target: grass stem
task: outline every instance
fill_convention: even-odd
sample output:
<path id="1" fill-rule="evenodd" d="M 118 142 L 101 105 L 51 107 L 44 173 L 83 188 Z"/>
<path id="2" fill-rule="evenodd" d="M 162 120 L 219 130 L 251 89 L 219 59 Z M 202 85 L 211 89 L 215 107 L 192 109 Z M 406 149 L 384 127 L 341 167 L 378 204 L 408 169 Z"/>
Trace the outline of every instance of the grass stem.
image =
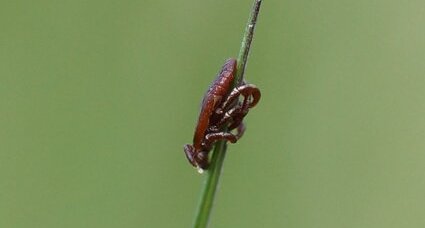
<path id="1" fill-rule="evenodd" d="M 223 165 L 227 147 L 225 141 L 221 141 L 216 143 L 211 160 L 210 166 L 208 170 L 206 170 L 204 183 L 203 183 L 201 195 L 198 207 L 196 212 L 195 221 L 193 227 L 196 228 L 205 228 L 207 227 L 212 208 L 220 177 Z M 243 77 L 254 33 L 256 23 L 262 0 L 255 0 L 246 26 L 237 60 L 237 70 L 234 85 L 235 86 L 239 84 L 243 81 Z"/>

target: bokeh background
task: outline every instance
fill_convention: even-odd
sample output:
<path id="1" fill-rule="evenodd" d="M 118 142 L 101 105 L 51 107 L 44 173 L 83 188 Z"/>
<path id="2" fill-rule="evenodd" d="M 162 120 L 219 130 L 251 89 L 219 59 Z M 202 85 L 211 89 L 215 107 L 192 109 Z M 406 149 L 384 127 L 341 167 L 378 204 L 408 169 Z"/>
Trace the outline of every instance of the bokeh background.
<path id="1" fill-rule="evenodd" d="M 180 1 L 52 1 L 13 1 L 1 0 L 0 8 L 0 228 L 143 227 L 191 227 L 203 177 L 190 167 L 182 151 L 182 145 L 191 141 L 201 98 L 226 58 L 236 57 L 252 0 Z M 229 147 L 219 191 L 210 224 L 214 227 L 425 227 L 425 2 L 421 0 L 399 1 L 381 0 L 267 1 L 263 4 L 245 78 L 262 89 L 262 102 L 246 117 L 247 133 L 238 143 Z"/>

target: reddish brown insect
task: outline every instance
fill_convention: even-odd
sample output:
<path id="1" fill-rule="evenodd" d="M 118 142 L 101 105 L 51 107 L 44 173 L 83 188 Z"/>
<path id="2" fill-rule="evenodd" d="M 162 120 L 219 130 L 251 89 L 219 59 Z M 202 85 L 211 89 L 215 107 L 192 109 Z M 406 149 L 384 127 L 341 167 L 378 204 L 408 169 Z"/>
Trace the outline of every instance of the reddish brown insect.
<path id="1" fill-rule="evenodd" d="M 261 96 L 259 89 L 255 85 L 243 83 L 232 90 L 231 89 L 235 74 L 236 68 L 236 59 L 228 59 L 224 64 L 220 72 L 207 91 L 203 99 L 198 121 L 195 131 L 193 141 L 193 145 L 187 144 L 183 147 L 187 158 L 192 165 L 197 168 L 200 172 L 208 168 L 209 163 L 208 154 L 215 142 L 221 140 L 225 140 L 229 142 L 234 143 L 243 135 L 245 128 L 243 123 L 243 119 L 251 108 L 257 104 Z M 236 128 L 236 134 L 230 132 Z M 222 130 L 227 127 L 226 131 Z"/>

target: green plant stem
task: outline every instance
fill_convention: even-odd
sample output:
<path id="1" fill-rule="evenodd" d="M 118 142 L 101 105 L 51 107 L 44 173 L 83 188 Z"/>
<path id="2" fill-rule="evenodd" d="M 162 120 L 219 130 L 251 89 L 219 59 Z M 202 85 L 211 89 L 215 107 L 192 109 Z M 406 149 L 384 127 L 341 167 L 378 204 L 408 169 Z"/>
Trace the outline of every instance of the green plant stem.
<path id="1" fill-rule="evenodd" d="M 207 227 L 219 181 L 226 153 L 226 141 L 221 141 L 216 143 L 211 160 L 210 167 L 206 172 L 199 203 L 196 213 L 195 220 L 193 227 L 196 228 L 205 228 Z M 251 12 L 242 41 L 237 60 L 237 70 L 234 82 L 234 87 L 242 82 L 251 44 L 253 39 L 254 31 L 262 0 L 255 0 Z"/>
<path id="2" fill-rule="evenodd" d="M 217 188 L 224 161 L 226 149 L 226 144 L 223 140 L 216 143 L 209 168 L 206 172 L 201 195 L 195 219 L 194 228 L 206 228 L 208 224 L 209 218 L 213 204 L 215 195 Z"/>
<path id="3" fill-rule="evenodd" d="M 248 21 L 242 41 L 240 49 L 237 60 L 237 71 L 235 79 L 235 85 L 237 85 L 241 83 L 243 79 L 245 69 L 249 54 L 250 49 L 254 34 L 254 31 L 262 0 L 255 0 L 251 11 L 250 17 Z"/>

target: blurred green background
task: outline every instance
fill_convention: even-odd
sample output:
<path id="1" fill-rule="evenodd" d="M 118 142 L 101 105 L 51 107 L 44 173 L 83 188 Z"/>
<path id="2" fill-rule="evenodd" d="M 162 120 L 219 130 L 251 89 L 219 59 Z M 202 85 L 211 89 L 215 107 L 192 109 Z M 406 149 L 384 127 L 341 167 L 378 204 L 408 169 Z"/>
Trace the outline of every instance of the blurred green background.
<path id="1" fill-rule="evenodd" d="M 224 1 L 11 1 L 1 0 L 0 8 L 0 227 L 10 228 L 139 227 L 190 227 L 203 178 L 187 162 L 182 149 L 183 144 L 191 142 L 201 98 L 226 58 L 236 56 L 252 0 Z M 229 146 L 221 183 L 211 220 L 212 227 L 425 227 L 425 2 L 421 0 L 401 1 L 378 0 L 342 1 L 274 1 L 264 0 L 246 74 L 247 79 L 262 89 L 262 100 L 246 119 L 247 133 L 237 144 Z"/>

